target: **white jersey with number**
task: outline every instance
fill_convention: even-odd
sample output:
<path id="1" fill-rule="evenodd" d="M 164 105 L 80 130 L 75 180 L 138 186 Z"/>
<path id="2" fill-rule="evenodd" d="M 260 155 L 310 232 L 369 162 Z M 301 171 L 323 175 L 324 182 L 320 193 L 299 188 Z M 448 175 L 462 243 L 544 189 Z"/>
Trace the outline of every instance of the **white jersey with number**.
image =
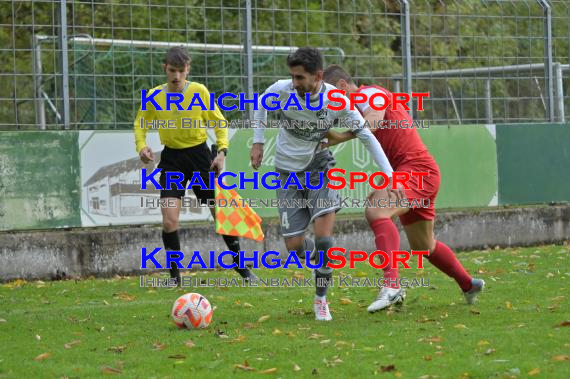
<path id="1" fill-rule="evenodd" d="M 307 110 L 306 99 L 298 95 L 292 84 L 292 79 L 278 81 L 269 87 L 259 98 L 258 110 L 254 112 L 254 143 L 264 143 L 264 132 L 263 125 L 258 121 L 267 122 L 267 111 L 262 105 L 263 94 L 275 93 L 279 98 L 268 96 L 265 102 L 268 106 L 274 106 L 273 102 L 278 105 L 279 118 L 286 127 L 280 127 L 276 143 L 275 167 L 281 171 L 296 172 L 304 171 L 308 167 L 316 153 L 321 151 L 320 142 L 326 135 L 328 130 L 334 121 L 341 121 L 340 126 L 348 126 L 365 146 L 372 156 L 378 167 L 390 177 L 393 170 L 380 144 L 370 131 L 364 127 L 365 120 L 357 110 L 350 110 L 349 100 L 341 94 L 334 93 L 330 97 L 337 98 L 345 98 L 346 107 L 338 111 L 327 109 L 329 102 L 327 92 L 337 88 L 329 84 L 322 82 L 319 94 L 313 95 L 309 101 L 312 108 L 318 107 L 322 96 L 322 104 L 319 110 Z M 295 96 L 302 109 L 300 109 L 290 101 L 291 96 Z M 332 106 L 339 106 L 340 102 L 333 102 Z M 285 104 L 293 104 L 284 110 Z M 292 120 L 301 121 L 295 124 Z"/>

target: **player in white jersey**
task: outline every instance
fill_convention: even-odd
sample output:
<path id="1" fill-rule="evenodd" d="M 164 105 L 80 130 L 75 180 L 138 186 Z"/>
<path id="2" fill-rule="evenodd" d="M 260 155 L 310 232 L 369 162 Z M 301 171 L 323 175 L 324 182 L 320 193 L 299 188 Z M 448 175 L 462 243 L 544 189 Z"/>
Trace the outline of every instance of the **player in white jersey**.
<path id="1" fill-rule="evenodd" d="M 369 151 L 378 167 L 390 178 L 393 170 L 380 144 L 368 129 L 364 127 L 365 121 L 357 110 L 349 110 L 349 100 L 345 98 L 346 107 L 338 111 L 327 109 L 329 101 L 327 93 L 337 88 L 323 81 L 323 59 L 321 54 L 316 48 L 304 47 L 299 49 L 287 58 L 291 79 L 278 81 L 269 87 L 264 94 L 275 93 L 278 98 L 279 107 L 277 111 L 281 120 L 294 121 L 302 121 L 302 128 L 292 121 L 287 128 L 280 128 L 276 144 L 275 167 L 280 174 L 281 185 L 277 192 L 278 199 L 301 199 L 312 200 L 313 207 L 301 208 L 279 208 L 281 230 L 288 251 L 297 251 L 298 255 L 304 258 L 307 251 L 316 252 L 322 267 L 315 270 L 316 294 L 314 301 L 315 320 L 332 320 L 326 299 L 327 284 L 332 276 L 332 269 L 327 267 L 328 259 L 326 252 L 334 246 L 332 236 L 336 212 L 340 209 L 338 195 L 336 191 L 326 187 L 326 171 L 336 163 L 328 148 L 321 148 L 321 141 L 326 135 L 329 128 L 323 121 L 331 121 L 342 119 L 356 120 L 357 126 L 350 122 L 351 129 Z M 267 122 L 267 112 L 261 102 L 262 96 L 253 117 L 256 126 L 251 154 L 251 166 L 257 170 L 261 165 L 263 157 L 264 135 L 263 122 Z M 285 189 L 283 187 L 290 173 L 296 173 L 303 188 L 299 190 L 295 184 Z M 315 190 L 307 189 L 305 185 L 305 172 L 310 172 L 310 184 L 320 183 L 319 173 L 323 173 L 323 182 L 320 188 Z M 315 242 L 305 237 L 305 231 L 311 221 L 314 222 Z M 296 97 L 302 109 L 295 106 L 284 107 L 291 103 L 291 96 Z M 319 207 L 319 198 L 334 206 Z M 391 191 L 391 196 L 401 197 L 400 191 Z M 310 97 L 310 107 L 317 110 L 308 110 L 306 95 Z M 344 96 L 340 94 L 333 95 L 339 98 Z M 338 106 L 338 102 L 333 102 L 332 106 Z M 311 127 L 307 127 L 311 121 Z"/>

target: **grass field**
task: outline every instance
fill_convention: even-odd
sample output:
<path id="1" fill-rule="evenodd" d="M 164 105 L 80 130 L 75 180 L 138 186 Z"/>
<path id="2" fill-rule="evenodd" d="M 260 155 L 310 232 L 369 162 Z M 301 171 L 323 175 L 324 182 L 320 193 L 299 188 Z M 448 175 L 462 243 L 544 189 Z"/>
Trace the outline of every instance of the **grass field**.
<path id="1" fill-rule="evenodd" d="M 139 277 L 51 282 L 13 282 L 0 285 L 0 378 L 49 377 L 170 377 L 174 378 L 270 376 L 277 377 L 327 377 L 480 378 L 530 377 L 570 378 L 570 245 L 530 248 L 480 251 L 459 254 L 460 259 L 471 273 L 486 280 L 488 287 L 475 306 L 466 306 L 455 282 L 427 264 L 425 270 L 400 270 L 400 276 L 430 278 L 430 288 L 409 288 L 405 306 L 370 315 L 365 309 L 376 294 L 375 288 L 334 288 L 328 292 L 334 321 L 326 323 L 314 321 L 312 309 L 313 288 L 200 288 L 196 290 L 208 298 L 215 307 L 213 322 L 208 329 L 198 331 L 178 330 L 170 320 L 169 312 L 176 297 L 193 289 L 140 288 Z M 257 270 L 259 276 L 284 277 L 309 275 L 309 270 Z M 336 273 L 358 277 L 379 277 L 381 273 L 363 265 L 354 270 L 346 269 Z M 192 272 L 200 278 L 237 276 L 234 272 Z"/>

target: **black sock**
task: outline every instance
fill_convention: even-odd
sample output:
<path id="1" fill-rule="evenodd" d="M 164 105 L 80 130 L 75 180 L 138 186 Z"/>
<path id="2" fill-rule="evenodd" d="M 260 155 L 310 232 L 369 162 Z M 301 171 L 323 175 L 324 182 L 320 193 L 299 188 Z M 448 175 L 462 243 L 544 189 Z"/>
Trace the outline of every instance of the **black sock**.
<path id="1" fill-rule="evenodd" d="M 162 233 L 162 237 L 165 248 L 165 250 L 172 251 L 180 251 L 180 245 L 179 238 L 177 230 L 172 232 L 168 233 L 163 230 Z M 170 274 L 171 278 L 176 278 L 178 286 L 180 283 L 180 275 L 178 266 L 175 262 L 171 262 L 170 267 Z M 173 254 L 172 257 L 178 257 L 178 254 Z"/>
<path id="2" fill-rule="evenodd" d="M 332 237 L 317 237 L 315 241 L 316 250 L 317 258 L 316 256 L 317 261 L 322 261 L 322 266 L 315 270 L 316 278 L 316 295 L 321 297 L 326 295 L 328 287 L 332 285 L 332 269 L 326 266 L 330 260 L 327 255 L 327 251 L 334 245 Z M 319 254 L 322 252 L 322 255 Z"/>
<path id="3" fill-rule="evenodd" d="M 326 296 L 328 287 L 331 286 L 332 282 L 332 273 L 330 273 L 324 274 L 317 270 L 315 270 L 316 288 L 316 295 L 322 297 L 322 296 Z"/>
<path id="4" fill-rule="evenodd" d="M 238 237 L 226 235 L 222 235 L 223 238 L 229 250 L 237 254 L 233 259 L 233 261 L 237 266 L 233 268 L 244 278 L 248 278 L 252 275 L 248 268 L 240 268 L 240 261 L 239 257 L 240 245 Z"/>

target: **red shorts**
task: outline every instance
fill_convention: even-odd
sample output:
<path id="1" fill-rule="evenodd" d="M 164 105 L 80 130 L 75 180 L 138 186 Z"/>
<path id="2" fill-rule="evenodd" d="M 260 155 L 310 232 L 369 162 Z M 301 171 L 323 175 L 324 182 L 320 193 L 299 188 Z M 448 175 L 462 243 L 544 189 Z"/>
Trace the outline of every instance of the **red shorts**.
<path id="1" fill-rule="evenodd" d="M 423 176 L 423 189 L 418 189 L 419 185 L 419 176 L 411 176 L 407 183 L 410 188 L 404 190 L 406 196 L 409 201 L 415 200 L 420 206 L 414 205 L 412 209 L 400 217 L 401 225 L 407 225 L 424 220 L 434 220 L 436 215 L 435 208 L 435 201 L 439 190 L 440 182 L 440 173 L 438 165 L 432 157 L 425 157 L 406 162 L 393 170 L 400 172 L 428 172 L 430 176 Z"/>

